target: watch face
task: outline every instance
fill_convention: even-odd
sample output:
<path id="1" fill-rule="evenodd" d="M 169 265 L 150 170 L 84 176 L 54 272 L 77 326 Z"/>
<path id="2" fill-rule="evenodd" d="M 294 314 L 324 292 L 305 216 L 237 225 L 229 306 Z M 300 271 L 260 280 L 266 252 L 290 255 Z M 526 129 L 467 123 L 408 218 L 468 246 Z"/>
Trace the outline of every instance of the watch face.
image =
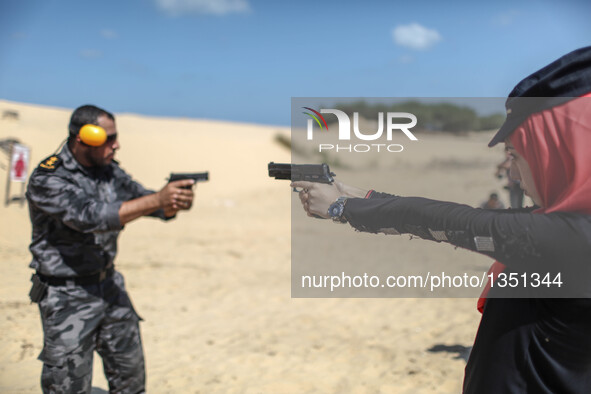
<path id="1" fill-rule="evenodd" d="M 335 218 L 335 217 L 339 217 L 341 216 L 343 211 L 343 207 L 342 203 L 334 202 L 336 203 L 331 204 L 330 208 L 329 209 L 329 216 Z"/>
<path id="2" fill-rule="evenodd" d="M 330 211 L 330 216 L 333 217 L 337 215 L 338 213 L 338 207 L 334 204 L 329 208 L 331 208 Z"/>

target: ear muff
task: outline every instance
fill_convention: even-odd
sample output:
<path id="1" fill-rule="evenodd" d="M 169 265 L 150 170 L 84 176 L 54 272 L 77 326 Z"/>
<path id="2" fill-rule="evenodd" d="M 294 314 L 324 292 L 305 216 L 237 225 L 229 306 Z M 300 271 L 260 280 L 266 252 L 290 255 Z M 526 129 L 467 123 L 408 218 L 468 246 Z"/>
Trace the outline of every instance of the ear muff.
<path id="1" fill-rule="evenodd" d="M 91 124 L 87 124 L 82 126 L 79 132 L 80 139 L 84 144 L 96 147 L 103 145 L 107 139 L 107 134 L 103 127 Z"/>

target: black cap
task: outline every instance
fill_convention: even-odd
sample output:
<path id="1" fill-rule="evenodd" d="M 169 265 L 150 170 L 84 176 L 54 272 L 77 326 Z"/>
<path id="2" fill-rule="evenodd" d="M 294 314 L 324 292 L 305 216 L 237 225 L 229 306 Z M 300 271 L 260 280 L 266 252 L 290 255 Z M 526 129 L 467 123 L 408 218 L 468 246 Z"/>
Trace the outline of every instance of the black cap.
<path id="1" fill-rule="evenodd" d="M 591 92 L 591 46 L 572 51 L 545 67 L 527 77 L 517 84 L 510 94 L 505 104 L 507 116 L 504 123 L 487 146 L 491 147 L 504 140 L 521 124 L 532 114 L 562 104 Z"/>

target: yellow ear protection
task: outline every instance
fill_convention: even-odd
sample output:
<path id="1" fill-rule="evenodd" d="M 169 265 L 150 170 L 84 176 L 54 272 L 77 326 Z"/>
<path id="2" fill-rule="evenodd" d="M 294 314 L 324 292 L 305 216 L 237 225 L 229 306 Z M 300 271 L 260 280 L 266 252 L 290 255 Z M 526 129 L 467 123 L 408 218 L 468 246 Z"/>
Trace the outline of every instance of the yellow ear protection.
<path id="1" fill-rule="evenodd" d="M 86 124 L 80 128 L 79 134 L 81 141 L 85 144 L 90 146 L 97 147 L 103 145 L 107 140 L 107 134 L 103 127 L 91 124 Z"/>

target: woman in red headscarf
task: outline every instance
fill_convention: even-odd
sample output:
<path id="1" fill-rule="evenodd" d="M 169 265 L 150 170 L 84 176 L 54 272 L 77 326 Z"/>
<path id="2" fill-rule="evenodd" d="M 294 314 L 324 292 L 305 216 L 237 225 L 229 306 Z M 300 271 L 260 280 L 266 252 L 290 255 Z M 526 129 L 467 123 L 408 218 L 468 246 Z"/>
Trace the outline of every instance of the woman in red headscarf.
<path id="1" fill-rule="evenodd" d="M 482 210 L 463 205 L 414 197 L 404 197 L 353 188 L 339 183 L 328 185 L 306 182 L 293 182 L 291 186 L 303 188 L 300 198 L 308 215 L 316 215 L 351 224 L 355 229 L 366 232 L 411 233 L 427 239 L 446 242 L 490 256 L 497 260 L 491 268 L 492 276 L 517 277 L 527 276 L 529 283 L 549 278 L 547 286 L 498 287 L 491 283 L 477 304 L 483 315 L 466 370 L 463 391 L 467 393 L 555 393 L 560 392 L 591 393 L 591 93 L 591 46 L 568 54 L 520 82 L 507 99 L 507 120 L 489 145 L 504 142 L 512 160 L 511 174 L 535 203 L 537 207 L 515 210 Z"/>
<path id="2" fill-rule="evenodd" d="M 591 156 L 588 152 L 591 147 L 591 98 L 574 100 L 529 116 L 506 140 L 506 149 L 512 157 L 511 176 L 520 182 L 523 189 L 539 208 L 532 211 L 533 222 L 518 215 L 512 218 L 525 227 L 530 238 L 530 254 L 537 255 L 537 264 L 570 274 L 562 278 L 571 281 L 571 285 L 561 296 L 586 297 L 580 298 L 480 299 L 478 304 L 483 316 L 471 357 L 467 366 L 464 387 L 465 392 L 591 392 L 591 301 L 588 294 L 590 281 L 587 266 L 590 254 L 591 216 Z M 508 270 L 504 264 L 496 262 L 490 270 L 497 274 Z M 512 267 L 511 272 L 521 272 L 520 268 Z M 540 245 L 544 242 L 548 243 L 547 248 Z"/>

